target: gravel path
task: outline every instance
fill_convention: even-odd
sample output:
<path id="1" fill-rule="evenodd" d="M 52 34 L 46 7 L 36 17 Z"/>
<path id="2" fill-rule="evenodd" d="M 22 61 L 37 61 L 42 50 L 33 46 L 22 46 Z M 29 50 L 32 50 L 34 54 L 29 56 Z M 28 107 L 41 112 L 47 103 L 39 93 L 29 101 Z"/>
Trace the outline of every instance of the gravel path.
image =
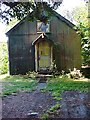
<path id="1" fill-rule="evenodd" d="M 19 93 L 16 95 L 15 96 L 13 95 L 8 96 L 3 98 L 2 101 L 2 114 L 3 118 L 25 118 L 29 117 L 28 115 L 33 112 L 37 112 L 39 116 L 56 103 L 54 99 L 53 101 L 51 94 L 50 96 L 50 93 L 42 93 L 39 91 L 33 91 L 35 92 L 25 93 L 26 92 Z"/>
<path id="2" fill-rule="evenodd" d="M 90 105 L 89 107 L 90 103 L 88 96 L 89 98 L 89 94 L 83 93 L 76 91 L 65 91 L 62 95 L 62 100 L 60 102 L 61 106 L 61 110 L 60 108 L 59 113 L 61 114 L 61 118 L 90 118 Z"/>
<path id="3" fill-rule="evenodd" d="M 31 113 L 36 113 L 38 118 L 39 116 L 40 118 L 41 114 L 42 114 L 50 108 L 58 102 L 55 100 L 54 100 L 50 93 L 41 93 L 38 89 L 37 91 L 29 92 L 23 92 L 19 93 L 16 95 L 10 95 L 6 97 L 3 97 L 2 102 L 2 117 L 5 118 L 29 118 Z M 49 117 L 70 118 L 90 118 L 90 102 L 88 98 L 89 94 L 83 93 L 76 91 L 64 91 L 66 92 L 62 93 L 62 100 L 60 101 L 58 101 L 59 104 L 60 102 L 61 107 L 62 108 L 58 109 L 56 114 L 49 115 L 51 116 Z"/>

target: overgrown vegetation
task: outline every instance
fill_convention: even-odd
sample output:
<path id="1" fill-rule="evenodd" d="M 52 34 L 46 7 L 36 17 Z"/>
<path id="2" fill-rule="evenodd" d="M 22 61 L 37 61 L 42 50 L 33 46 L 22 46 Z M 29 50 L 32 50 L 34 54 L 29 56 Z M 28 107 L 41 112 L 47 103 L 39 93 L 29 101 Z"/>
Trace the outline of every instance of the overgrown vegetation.
<path id="1" fill-rule="evenodd" d="M 43 91 L 48 91 L 52 92 L 52 97 L 53 95 L 54 99 L 59 100 L 63 99 L 61 97 L 61 93 L 64 91 L 75 91 L 88 92 L 88 90 L 90 86 L 90 82 L 86 81 L 76 80 L 75 82 L 75 79 L 72 79 L 65 76 L 57 76 L 56 78 L 52 78 L 48 79 L 46 90 L 45 88 Z"/>
<path id="2" fill-rule="evenodd" d="M 53 95 L 54 99 L 59 100 L 63 99 L 61 97 L 61 93 L 64 91 L 72 90 L 76 90 L 84 92 L 88 92 L 88 88 L 90 87 L 90 82 L 86 81 L 83 81 L 83 77 L 82 76 L 82 81 L 80 77 L 82 75 L 79 70 L 78 72 L 75 68 L 75 71 L 71 71 L 70 73 L 66 74 L 65 75 L 64 71 L 62 71 L 62 75 L 57 76 L 53 75 L 53 77 L 48 79 L 46 88 L 41 90 L 43 92 L 49 91 L 52 92 L 52 97 Z M 38 80 L 37 82 L 35 76 L 36 78 L 37 73 L 33 72 L 30 72 L 26 75 L 21 75 L 9 76 L 3 79 L 2 84 L 3 82 L 2 86 L 3 84 L 2 96 L 8 95 L 14 93 L 21 91 L 27 91 L 34 90 L 36 88 Z"/>
<path id="3" fill-rule="evenodd" d="M 48 113 L 44 113 L 43 115 L 42 113 L 41 120 L 48 120 L 49 116 Z"/>
<path id="4" fill-rule="evenodd" d="M 90 18 L 89 19 L 88 14 L 87 10 L 88 12 L 88 8 L 87 4 L 83 5 L 79 6 L 81 7 L 77 7 L 73 10 L 72 15 L 73 15 L 73 19 L 77 22 L 77 25 L 75 29 L 77 30 L 77 32 L 81 37 L 81 48 L 82 62 L 83 65 L 90 65 L 90 54 L 89 56 L 90 52 L 90 38 L 89 40 L 90 34 L 90 27 L 88 23 L 88 21 Z"/>
<path id="5" fill-rule="evenodd" d="M 4 74 L 8 72 L 8 56 L 7 43 L 5 42 L 0 42 L 0 74 Z"/>
<path id="6" fill-rule="evenodd" d="M 60 104 L 57 103 L 57 104 L 51 107 L 48 111 L 48 113 L 53 112 L 54 112 L 60 108 Z"/>
<path id="7" fill-rule="evenodd" d="M 26 77 L 34 79 L 36 79 L 36 77 L 38 73 L 34 71 L 32 72 L 30 71 L 26 73 Z"/>
<path id="8" fill-rule="evenodd" d="M 41 119 L 44 120 L 48 120 L 50 116 L 57 115 L 58 115 L 58 110 L 60 109 L 60 105 L 59 101 L 63 98 L 61 98 L 61 93 L 65 91 L 75 91 L 88 92 L 88 90 L 90 86 L 90 82 L 86 81 L 82 81 L 78 79 L 72 78 L 74 79 L 68 78 L 68 76 L 63 72 L 65 71 L 62 71 L 62 75 L 58 76 L 53 76 L 53 77 L 48 79 L 46 88 L 45 88 L 41 91 L 47 92 L 51 92 L 54 99 L 57 100 L 57 103 L 49 109 L 46 111 L 45 112 L 45 113 L 41 115 Z M 37 85 L 37 81 L 36 81 L 34 76 L 37 74 L 33 72 L 30 72 L 30 76 L 26 75 L 21 75 L 7 76 L 7 77 L 3 79 L 2 83 L 3 87 L 1 96 L 6 96 L 12 94 L 16 94 L 18 92 L 25 91 L 29 92 L 36 89 Z M 32 79 L 33 78 L 35 79 Z"/>
<path id="9" fill-rule="evenodd" d="M 22 91 L 28 91 L 35 90 L 35 89 L 37 85 L 37 81 L 34 80 L 30 78 L 26 78 L 23 76 L 18 75 L 16 76 L 9 76 L 4 79 L 3 78 L 2 85 L 2 95 L 0 96 L 5 96 L 15 93 Z"/>
<path id="10" fill-rule="evenodd" d="M 58 111 L 60 108 L 60 103 L 58 103 L 61 99 L 62 100 L 61 94 L 65 91 L 77 91 L 84 92 L 88 92 L 88 91 L 90 87 L 90 82 L 86 81 L 85 82 L 82 77 L 82 81 L 81 79 L 80 79 L 82 75 L 79 70 L 74 69 L 74 71 L 69 71 L 71 72 L 67 74 L 66 75 L 64 71 L 62 71 L 62 75 L 58 76 L 53 76 L 53 77 L 48 79 L 46 88 L 41 91 L 43 92 L 47 92 L 47 91 L 52 93 L 53 98 L 58 101 L 57 102 L 57 104 L 53 106 L 48 110 L 47 110 L 45 114 L 42 115 L 42 120 L 48 120 L 50 116 L 56 115 L 57 117 L 58 115 Z"/>
<path id="11" fill-rule="evenodd" d="M 58 102 L 57 104 L 53 106 L 48 110 L 47 109 L 46 113 L 42 114 L 41 119 L 44 120 L 49 120 L 49 116 L 53 114 L 57 113 L 57 110 L 60 109 L 60 104 Z"/>
<path id="12" fill-rule="evenodd" d="M 77 25 L 77 29 L 76 27 L 77 31 L 77 32 L 81 37 L 81 49 L 82 61 L 82 65 L 90 65 L 90 54 L 89 56 L 90 52 L 90 44 L 88 30 L 89 30 L 88 26 L 83 24 L 83 22 L 81 22 Z"/>

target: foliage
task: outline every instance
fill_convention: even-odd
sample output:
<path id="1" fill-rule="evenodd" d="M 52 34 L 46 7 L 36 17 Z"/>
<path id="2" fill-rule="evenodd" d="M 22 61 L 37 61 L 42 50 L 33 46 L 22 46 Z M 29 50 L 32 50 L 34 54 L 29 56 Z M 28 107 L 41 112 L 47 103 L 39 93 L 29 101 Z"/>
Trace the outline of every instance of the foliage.
<path id="1" fill-rule="evenodd" d="M 56 76 L 57 72 L 57 67 L 55 63 L 55 60 L 52 61 L 54 62 L 52 62 L 50 67 L 50 71 L 52 71 L 54 78 Z"/>
<path id="2" fill-rule="evenodd" d="M 58 103 L 56 104 L 50 108 L 50 109 L 45 112 L 47 113 L 42 114 L 41 119 L 44 120 L 49 120 L 49 115 L 56 113 L 59 108 L 60 110 L 60 104 Z"/>
<path id="3" fill-rule="evenodd" d="M 37 81 L 33 80 L 29 78 L 25 78 L 22 76 L 16 75 L 18 76 L 7 76 L 7 77 L 3 79 L 2 84 L 3 88 L 2 89 L 2 95 L 0 96 L 5 96 L 15 93 L 22 91 L 29 91 L 34 90 L 37 84 Z"/>
<path id="4" fill-rule="evenodd" d="M 0 74 L 4 74 L 8 72 L 8 56 L 7 43 L 3 43 L 5 42 L 1 43 L 0 44 Z"/>
<path id="5" fill-rule="evenodd" d="M 41 120 L 48 120 L 49 116 L 48 113 L 44 113 L 43 115 L 42 113 Z"/>
<path id="6" fill-rule="evenodd" d="M 45 19 L 43 18 L 47 18 L 47 13 L 44 12 L 44 9 L 47 9 L 49 16 L 52 14 L 52 10 L 55 9 L 57 9 L 58 5 L 59 7 L 62 2 L 62 0 L 58 0 L 58 2 L 53 2 L 55 1 L 51 0 L 48 2 L 49 1 L 43 2 L 42 1 L 40 2 L 32 0 L 28 2 L 19 2 L 19 0 L 16 2 L 2 2 L 1 8 L 3 6 L 4 9 L 5 7 L 4 11 L 3 8 L 0 12 L 1 12 L 1 19 L 5 20 L 5 22 L 6 20 L 8 24 L 12 17 L 13 18 L 18 18 L 16 19 L 20 20 L 26 17 L 27 15 L 27 19 L 32 20 L 36 18 L 40 20 Z M 31 12 L 32 11 L 34 12 Z"/>
<path id="7" fill-rule="evenodd" d="M 88 19 L 87 21 L 88 12 L 87 11 L 88 7 L 87 9 L 87 4 L 83 5 L 82 3 L 81 5 L 74 8 L 71 14 L 73 15 L 73 19 L 78 23 L 80 23 L 80 21 L 82 21 L 84 25 L 88 25 Z"/>
<path id="8" fill-rule="evenodd" d="M 26 75 L 28 77 L 34 79 L 36 78 L 38 73 L 33 71 L 34 72 L 29 71 Z"/>
<path id="9" fill-rule="evenodd" d="M 81 48 L 82 62 L 83 65 L 90 65 L 90 54 L 89 56 L 90 52 L 90 44 L 89 35 L 88 31 L 89 33 L 88 19 L 87 5 L 83 6 L 81 6 L 74 9 L 72 13 L 73 15 L 74 20 L 77 21 L 78 24 L 77 25 L 75 28 L 75 29 L 77 32 L 81 37 Z"/>
<path id="10" fill-rule="evenodd" d="M 82 64 L 85 65 L 90 65 L 90 43 L 88 31 L 89 30 L 87 26 L 86 26 L 82 23 L 81 22 L 77 25 L 76 30 L 77 28 L 77 32 L 81 37 L 81 50 L 82 60 Z"/>
<path id="11" fill-rule="evenodd" d="M 15 18 L 12 18 L 12 21 L 8 22 L 10 23 L 6 25 L 5 32 L 9 31 L 12 27 L 13 27 L 19 22 L 21 22 Z"/>

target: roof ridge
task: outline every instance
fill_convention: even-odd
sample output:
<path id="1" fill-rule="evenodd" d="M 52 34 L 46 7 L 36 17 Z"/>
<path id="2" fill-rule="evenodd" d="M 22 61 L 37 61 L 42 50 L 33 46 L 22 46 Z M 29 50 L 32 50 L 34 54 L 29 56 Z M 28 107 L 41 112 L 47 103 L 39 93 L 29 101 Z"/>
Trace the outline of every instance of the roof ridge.
<path id="1" fill-rule="evenodd" d="M 54 10 L 53 9 L 54 14 L 58 16 L 57 17 L 66 23 L 71 27 L 74 27 L 75 25 L 75 24 L 68 20 L 68 19 L 64 17 L 60 14 Z"/>
<path id="2" fill-rule="evenodd" d="M 67 19 L 60 14 L 58 13 L 54 10 L 52 10 L 55 16 L 60 19 L 60 20 L 64 22 L 72 28 L 75 26 L 72 22 Z M 8 35 L 11 31 L 17 27 L 23 22 L 25 21 L 28 15 L 21 20 L 21 21 L 16 24 L 15 23 L 15 27 L 14 25 L 11 29 L 8 29 L 10 30 L 6 32 L 6 35 Z M 30 14 L 32 14 L 34 12 L 32 11 Z"/>

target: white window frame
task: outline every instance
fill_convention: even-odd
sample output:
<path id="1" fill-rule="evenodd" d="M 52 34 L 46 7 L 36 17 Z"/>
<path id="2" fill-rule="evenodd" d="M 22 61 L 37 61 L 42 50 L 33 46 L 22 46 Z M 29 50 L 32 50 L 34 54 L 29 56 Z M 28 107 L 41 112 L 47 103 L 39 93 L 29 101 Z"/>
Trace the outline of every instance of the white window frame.
<path id="1" fill-rule="evenodd" d="M 39 24 L 43 23 L 39 20 L 37 20 L 37 21 L 36 25 L 37 23 L 36 27 L 37 33 L 43 33 L 43 31 L 40 31 L 39 28 L 38 22 Z M 50 33 L 50 20 L 48 20 L 48 30 L 44 33 Z"/>

